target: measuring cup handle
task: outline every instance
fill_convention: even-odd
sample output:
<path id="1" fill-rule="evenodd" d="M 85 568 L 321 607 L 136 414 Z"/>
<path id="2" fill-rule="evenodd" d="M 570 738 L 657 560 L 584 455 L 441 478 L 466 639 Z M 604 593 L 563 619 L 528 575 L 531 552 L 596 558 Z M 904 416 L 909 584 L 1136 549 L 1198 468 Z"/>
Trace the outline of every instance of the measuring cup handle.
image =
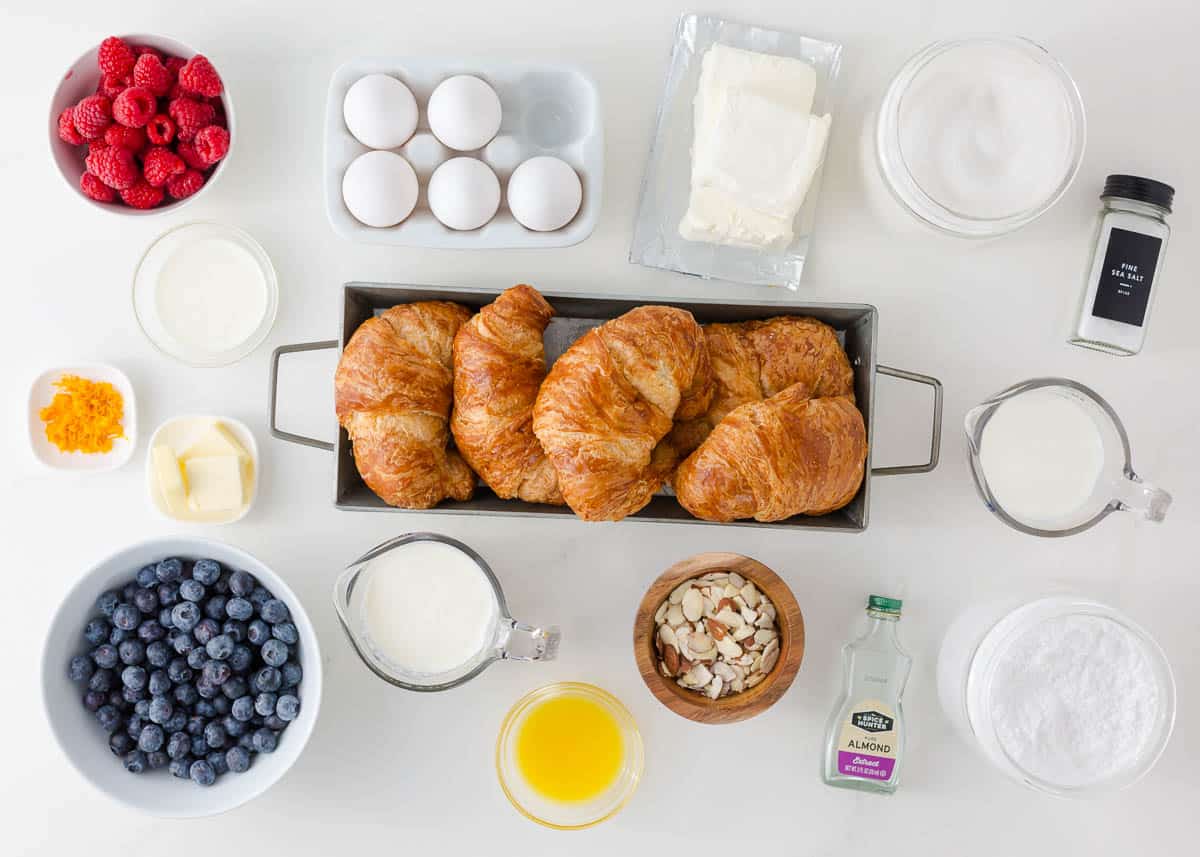
<path id="1" fill-rule="evenodd" d="M 1162 522 L 1173 499 L 1170 494 L 1144 481 L 1135 473 L 1129 470 L 1118 484 L 1116 501 L 1120 510 L 1137 512 L 1146 519 L 1155 522 Z"/>
<path id="2" fill-rule="evenodd" d="M 499 650 L 501 659 L 520 661 L 552 660 L 557 657 L 561 636 L 558 626 L 549 626 L 544 629 L 531 626 L 508 617 L 505 623 L 505 631 L 500 641 Z"/>

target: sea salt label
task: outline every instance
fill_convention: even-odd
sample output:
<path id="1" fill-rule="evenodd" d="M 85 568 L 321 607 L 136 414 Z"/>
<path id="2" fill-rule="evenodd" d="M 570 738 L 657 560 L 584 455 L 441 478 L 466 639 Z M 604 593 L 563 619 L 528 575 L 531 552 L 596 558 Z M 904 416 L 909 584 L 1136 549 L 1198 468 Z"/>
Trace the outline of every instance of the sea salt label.
<path id="1" fill-rule="evenodd" d="M 886 781 L 890 779 L 895 768 L 899 741 L 898 727 L 893 709 L 885 703 L 876 699 L 868 699 L 852 707 L 842 726 L 836 750 L 838 772 L 845 776 L 871 780 Z"/>

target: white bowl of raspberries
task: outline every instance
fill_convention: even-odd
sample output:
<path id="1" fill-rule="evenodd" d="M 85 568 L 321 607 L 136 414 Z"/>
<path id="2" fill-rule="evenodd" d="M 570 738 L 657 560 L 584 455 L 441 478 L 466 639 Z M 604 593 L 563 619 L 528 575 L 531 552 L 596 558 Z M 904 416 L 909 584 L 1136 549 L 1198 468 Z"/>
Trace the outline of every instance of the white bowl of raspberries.
<path id="1" fill-rule="evenodd" d="M 175 208 L 206 190 L 224 169 L 234 132 L 234 107 L 218 72 L 208 59 L 172 38 L 148 35 L 111 36 L 79 58 L 64 75 L 51 103 L 50 130 L 51 151 L 62 176 L 81 198 L 94 205 L 122 214 L 147 214 Z"/>

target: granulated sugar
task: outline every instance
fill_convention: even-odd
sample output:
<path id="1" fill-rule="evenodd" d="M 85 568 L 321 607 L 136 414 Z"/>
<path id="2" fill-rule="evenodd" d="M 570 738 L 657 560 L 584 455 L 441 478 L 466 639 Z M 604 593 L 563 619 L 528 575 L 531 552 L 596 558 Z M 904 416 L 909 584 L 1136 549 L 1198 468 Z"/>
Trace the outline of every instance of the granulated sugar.
<path id="1" fill-rule="evenodd" d="M 1104 617 L 1075 615 L 1052 618 L 1026 631 L 998 660 L 988 703 L 998 739 L 1008 755 L 1021 768 L 1041 780 L 1064 788 L 1098 783 L 1133 767 L 1153 736 L 1162 702 L 1152 665 L 1139 638 L 1119 623 Z"/>

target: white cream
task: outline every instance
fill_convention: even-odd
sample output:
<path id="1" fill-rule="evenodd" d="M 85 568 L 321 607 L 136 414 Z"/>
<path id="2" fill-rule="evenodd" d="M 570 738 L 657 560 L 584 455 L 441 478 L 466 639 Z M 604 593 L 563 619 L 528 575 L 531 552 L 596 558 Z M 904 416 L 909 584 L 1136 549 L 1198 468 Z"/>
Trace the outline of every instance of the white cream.
<path id="1" fill-rule="evenodd" d="M 441 674 L 462 666 L 483 650 L 490 640 L 498 613 L 497 597 L 489 581 L 473 559 L 453 546 L 433 541 L 415 541 L 392 549 L 371 561 L 360 614 L 368 644 L 378 656 L 406 673 Z"/>
<path id="2" fill-rule="evenodd" d="M 186 350 L 209 354 L 230 351 L 247 341 L 257 330 L 267 312 L 268 294 L 263 271 L 257 259 L 241 243 L 222 237 L 210 237 L 175 245 L 156 276 L 154 294 L 157 319 L 166 333 Z"/>

